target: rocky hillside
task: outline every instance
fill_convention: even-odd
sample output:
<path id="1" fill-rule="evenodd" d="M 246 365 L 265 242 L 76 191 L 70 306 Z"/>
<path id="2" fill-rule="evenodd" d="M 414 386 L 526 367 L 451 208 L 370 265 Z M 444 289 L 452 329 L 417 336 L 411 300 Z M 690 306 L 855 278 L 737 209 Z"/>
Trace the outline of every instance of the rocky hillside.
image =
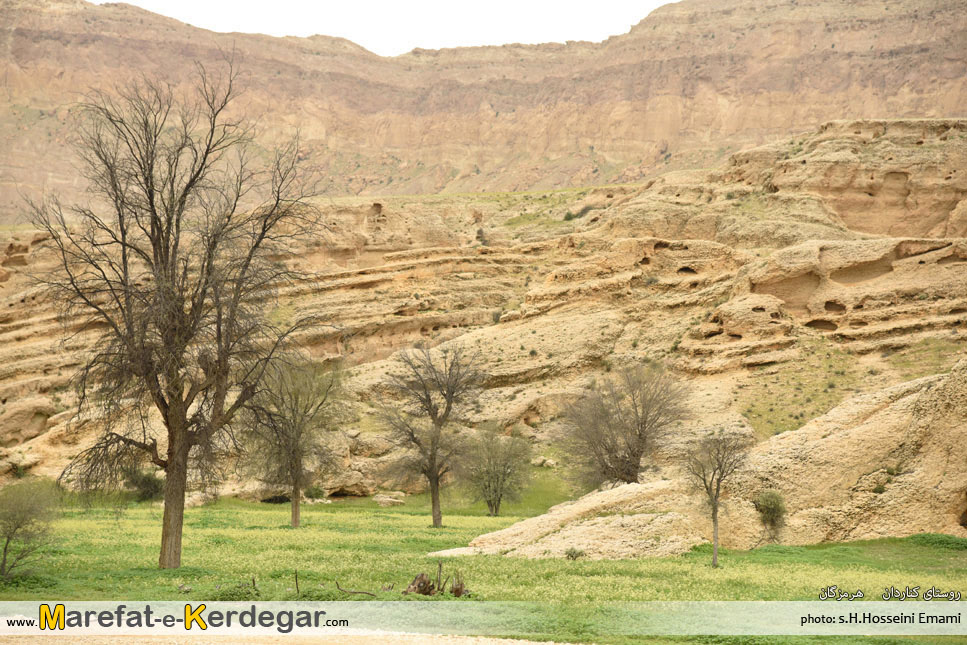
<path id="1" fill-rule="evenodd" d="M 92 5 L 82 0 L 0 0 L 0 224 L 15 219 L 20 196 L 54 188 L 69 197 L 83 191 L 66 148 L 71 134 L 69 107 L 89 87 L 105 87 L 133 73 L 162 74 L 183 83 L 197 60 L 213 65 L 235 46 L 246 70 L 247 113 L 261 116 L 268 139 L 278 139 L 298 126 L 315 162 L 326 168 L 330 195 L 397 194 L 537 189 L 637 181 L 670 169 L 710 166 L 743 146 L 811 130 L 828 119 L 851 118 L 967 116 L 967 1 L 958 0 L 685 0 L 659 8 L 626 33 L 601 42 L 413 51 L 393 58 L 382 58 L 346 41 L 327 37 L 281 38 L 241 34 L 215 34 L 123 4 Z M 879 199 L 905 189 L 901 175 L 880 176 Z M 863 192 L 828 199 L 834 211 Z M 878 226 L 847 223 L 858 231 L 887 232 Z"/>
<path id="2" fill-rule="evenodd" d="M 372 417 L 380 381 L 394 362 L 393 353 L 420 340 L 439 347 L 459 342 L 481 351 L 488 378 L 479 403 L 460 420 L 468 428 L 492 421 L 532 438 L 539 452 L 562 463 L 556 443 L 562 404 L 617 366 L 650 358 L 665 361 L 690 383 L 693 416 L 678 427 L 658 455 L 658 467 L 640 487 L 600 493 L 552 513 L 552 521 L 575 526 L 575 538 L 549 546 L 526 526 L 477 543 L 478 547 L 539 553 L 575 545 L 599 556 L 629 554 L 618 542 L 587 548 L 600 534 L 579 528 L 594 519 L 607 532 L 619 515 L 663 538 L 657 552 L 684 548 L 707 535 L 698 499 L 684 488 L 677 471 L 686 442 L 711 426 L 729 425 L 759 442 L 735 507 L 734 545 L 746 546 L 760 538 L 747 497 L 766 485 L 783 489 L 794 513 L 785 540 L 802 541 L 931 530 L 955 531 L 967 506 L 963 427 L 954 394 L 940 401 L 938 392 L 962 388 L 964 366 L 944 377 L 967 351 L 967 120 L 831 121 L 811 133 L 734 154 L 716 170 L 669 173 L 640 185 L 459 196 L 344 198 L 319 202 L 334 233 L 294 250 L 287 261 L 318 276 L 287 291 L 271 315 L 279 321 L 308 313 L 327 313 L 335 325 L 308 331 L 299 340 L 318 358 L 341 356 L 350 366 L 347 383 L 358 406 L 341 448 L 345 470 L 321 483 L 333 494 L 367 494 L 396 485 L 381 475 L 393 449 Z M 53 475 L 90 440 L 97 422 L 71 426 L 69 378 L 90 341 L 82 332 L 62 343 L 66 329 L 28 278 L 50 268 L 49 242 L 33 231 L 5 229 L 0 238 L 0 469 L 6 479 L 17 469 Z"/>
<path id="3" fill-rule="evenodd" d="M 797 430 L 777 435 L 754 447 L 745 465 L 737 472 L 722 507 L 720 531 L 723 546 L 744 550 L 772 542 L 797 544 L 879 538 L 933 532 L 967 536 L 967 428 L 967 360 L 961 360 L 950 374 L 919 379 L 863 396 L 857 396 Z M 617 558 L 679 554 L 711 538 L 712 529 L 707 505 L 674 465 L 661 469 L 661 476 L 647 474 L 644 482 L 592 493 L 578 500 L 556 506 L 547 513 L 475 539 L 469 547 L 440 552 L 447 555 L 486 553 L 533 557 L 562 557 L 569 548 L 582 549 L 590 558 Z M 789 515 L 775 534 L 763 527 L 755 506 L 757 495 L 766 488 L 782 492 Z"/>

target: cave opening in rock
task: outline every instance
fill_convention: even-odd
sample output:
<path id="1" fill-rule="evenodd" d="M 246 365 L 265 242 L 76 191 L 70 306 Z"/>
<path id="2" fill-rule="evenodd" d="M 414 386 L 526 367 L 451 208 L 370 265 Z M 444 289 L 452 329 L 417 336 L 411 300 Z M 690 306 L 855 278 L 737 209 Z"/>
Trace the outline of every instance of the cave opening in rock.
<path id="1" fill-rule="evenodd" d="M 812 320 L 806 323 L 806 326 L 815 329 L 826 331 L 836 331 L 839 327 L 834 323 L 832 321 L 820 319 L 815 319 L 817 320 Z"/>
<path id="2" fill-rule="evenodd" d="M 836 301 L 831 300 L 825 302 L 825 310 L 828 312 L 841 313 L 846 311 L 846 307 L 842 304 Z"/>

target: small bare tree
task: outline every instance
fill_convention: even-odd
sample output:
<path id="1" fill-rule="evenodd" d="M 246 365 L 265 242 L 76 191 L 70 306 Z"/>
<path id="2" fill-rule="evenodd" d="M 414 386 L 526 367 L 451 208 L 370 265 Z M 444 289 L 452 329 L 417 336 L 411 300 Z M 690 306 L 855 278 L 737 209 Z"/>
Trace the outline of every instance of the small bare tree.
<path id="1" fill-rule="evenodd" d="M 718 567 L 719 533 L 719 512 L 721 496 L 731 477 L 746 459 L 749 441 L 746 437 L 735 432 L 729 433 L 721 430 L 709 434 L 699 440 L 689 453 L 686 464 L 686 471 L 693 484 L 704 493 L 710 507 L 713 526 L 713 552 L 712 567 Z"/>
<path id="2" fill-rule="evenodd" d="M 527 440 L 518 436 L 501 436 L 494 427 L 483 429 L 467 440 L 458 464 L 457 472 L 477 498 L 486 501 L 489 516 L 499 516 L 502 500 L 517 498 L 528 481 L 531 446 Z"/>
<path id="3" fill-rule="evenodd" d="M 8 579 L 19 573 L 25 572 L 24 567 L 39 555 L 39 551 L 50 542 L 50 525 L 56 515 L 60 501 L 60 493 L 52 482 L 38 479 L 29 479 L 10 484 L 0 490 L 0 542 L 2 542 L 2 554 L 0 554 L 0 579 Z"/>
<path id="4" fill-rule="evenodd" d="M 336 368 L 301 360 L 279 360 L 272 365 L 254 397 L 247 403 L 244 417 L 246 428 L 242 436 L 244 467 L 262 482 L 287 486 L 290 490 L 291 527 L 300 527 L 302 493 L 311 481 L 313 472 L 331 470 L 335 463 L 331 448 L 331 439 L 338 429 L 339 410 L 337 397 L 339 380 Z"/>
<path id="5" fill-rule="evenodd" d="M 79 395 L 78 415 L 86 414 L 104 428 L 97 441 L 74 460 L 62 477 L 83 488 L 119 487 L 131 466 L 149 462 L 166 473 L 159 567 L 176 569 L 181 563 L 184 505 L 190 464 L 210 483 L 217 477 L 216 455 L 234 448 L 233 428 L 240 410 L 256 393 L 267 366 L 295 328 L 281 329 L 265 317 L 277 288 L 295 276 L 275 260 L 293 237 L 307 232 L 315 223 L 315 210 L 305 201 L 312 192 L 297 164 L 300 154 L 296 141 L 269 155 L 266 169 L 255 168 L 249 159 L 252 128 L 245 120 L 229 116 L 238 90 L 238 72 L 229 59 L 226 73 L 213 76 L 200 66 L 194 90 L 184 93 L 164 82 L 146 79 L 116 87 L 111 93 L 97 91 L 80 107 L 76 145 L 94 202 L 63 207 L 54 197 L 31 206 L 34 224 L 49 234 L 58 268 L 41 279 L 70 329 L 96 334 L 75 381 Z"/>
<path id="6" fill-rule="evenodd" d="M 457 408 L 469 402 L 481 384 L 483 376 L 477 365 L 477 355 L 468 355 L 463 346 L 431 352 L 427 346 L 400 353 L 401 370 L 388 374 L 385 385 L 392 400 L 382 406 L 380 415 L 384 424 L 390 429 L 394 442 L 408 453 L 395 465 L 399 472 L 419 474 L 427 480 L 431 499 L 433 527 L 442 527 L 440 500 L 441 482 L 453 469 L 460 453 L 460 441 L 451 427 L 453 414 Z"/>
<path id="7" fill-rule="evenodd" d="M 636 483 L 642 468 L 642 459 L 648 456 L 670 425 L 686 417 L 687 388 L 658 364 L 650 364 L 625 368 L 567 406 L 564 413 L 567 447 L 580 471 L 593 486 L 609 481 Z"/>

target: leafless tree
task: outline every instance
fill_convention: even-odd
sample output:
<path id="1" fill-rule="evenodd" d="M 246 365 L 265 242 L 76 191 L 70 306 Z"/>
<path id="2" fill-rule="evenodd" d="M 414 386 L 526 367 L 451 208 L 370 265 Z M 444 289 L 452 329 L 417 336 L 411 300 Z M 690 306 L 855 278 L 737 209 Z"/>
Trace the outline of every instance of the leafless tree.
<path id="1" fill-rule="evenodd" d="M 711 433 L 700 439 L 689 453 L 686 464 L 686 472 L 694 484 L 705 494 L 710 507 L 713 526 L 713 552 L 712 567 L 718 567 L 719 533 L 719 510 L 721 497 L 731 477 L 746 459 L 749 442 L 746 437 L 737 433 L 721 430 Z"/>
<path id="2" fill-rule="evenodd" d="M 35 560 L 42 548 L 50 542 L 50 525 L 58 510 L 60 501 L 59 492 L 52 482 L 38 479 L 30 479 L 9 484 L 0 490 L 0 543 L 2 547 L 0 554 L 0 579 L 7 579 L 25 571 L 24 566 Z"/>
<path id="3" fill-rule="evenodd" d="M 71 329 L 92 331 L 97 337 L 75 380 L 79 395 L 78 415 L 93 418 L 104 427 L 96 443 L 73 461 L 62 477 L 85 489 L 117 486 L 132 463 L 150 462 L 165 472 L 163 527 L 159 563 L 162 568 L 177 568 L 181 561 L 184 502 L 190 464 L 210 483 L 217 476 L 215 455 L 234 446 L 233 429 L 239 411 L 255 395 L 268 365 L 297 326 L 282 330 L 268 321 L 265 314 L 279 286 L 296 277 L 274 259 L 294 236 L 306 233 L 318 220 L 306 198 L 313 192 L 300 165 L 297 139 L 264 158 L 264 165 L 249 161 L 253 130 L 246 120 L 229 116 L 238 90 L 238 68 L 228 59 L 225 73 L 211 74 L 199 65 L 194 89 L 184 92 L 159 80 L 144 79 L 92 94 L 79 110 L 76 145 L 93 202 L 63 207 L 54 197 L 30 205 L 34 224 L 48 233 L 58 261 L 56 272 L 41 278 Z"/>
<path id="4" fill-rule="evenodd" d="M 300 526 L 300 504 L 302 493 L 310 482 L 313 472 L 330 470 L 336 464 L 331 449 L 331 438 L 336 433 L 339 417 L 338 386 L 339 382 L 338 371 L 332 367 L 297 359 L 293 361 L 279 360 L 272 365 L 254 397 L 246 404 L 244 420 L 246 428 L 242 434 L 245 466 L 260 480 L 266 483 L 284 485 L 290 488 L 291 527 Z"/>
<path id="5" fill-rule="evenodd" d="M 451 425 L 455 409 L 469 402 L 480 385 L 483 377 L 476 355 L 469 355 L 463 347 L 439 350 L 432 353 L 428 347 L 423 346 L 414 350 L 401 352 L 399 359 L 401 370 L 388 374 L 385 384 L 389 396 L 380 413 L 383 422 L 391 431 L 395 443 L 408 451 L 396 465 L 400 472 L 419 474 L 426 479 L 431 497 L 433 527 L 441 527 L 440 486 L 444 477 L 452 471 L 460 453 L 460 442 Z"/>
<path id="6" fill-rule="evenodd" d="M 466 441 L 457 465 L 457 472 L 477 498 L 486 501 L 489 516 L 498 516 L 503 499 L 515 499 L 528 481 L 531 447 L 527 440 L 518 436 L 501 436 L 494 427 L 489 427 L 481 430 Z"/>
<path id="7" fill-rule="evenodd" d="M 567 445 L 579 470 L 591 484 L 596 485 L 609 481 L 633 483 L 638 481 L 642 461 L 653 449 L 656 443 L 672 424 L 684 418 L 687 413 L 687 388 L 658 364 L 651 363 L 646 365 L 623 368 L 613 377 L 593 386 L 592 390 L 567 406 L 564 412 Z"/>

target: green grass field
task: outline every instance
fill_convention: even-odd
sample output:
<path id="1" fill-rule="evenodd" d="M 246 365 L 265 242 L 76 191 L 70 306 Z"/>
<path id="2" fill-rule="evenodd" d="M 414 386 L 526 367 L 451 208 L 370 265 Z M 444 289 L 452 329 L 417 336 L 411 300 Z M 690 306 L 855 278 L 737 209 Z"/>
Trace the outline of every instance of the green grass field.
<path id="1" fill-rule="evenodd" d="M 162 508 L 158 505 L 131 503 L 121 514 L 109 507 L 70 507 L 56 525 L 58 540 L 44 555 L 43 566 L 28 577 L 0 587 L 0 599 L 131 600 L 249 600 L 253 577 L 262 600 L 357 600 L 365 596 L 342 594 L 336 587 L 374 592 L 379 600 L 413 599 L 399 593 L 418 572 L 436 573 L 437 560 L 426 556 L 428 552 L 466 545 L 474 536 L 510 525 L 523 516 L 538 514 L 570 493 L 565 484 L 549 472 L 542 471 L 525 497 L 507 507 L 507 517 L 487 518 L 479 507 L 453 494 L 444 506 L 444 529 L 431 529 L 425 498 L 415 495 L 403 507 L 379 508 L 367 500 L 341 500 L 304 507 L 302 528 L 288 528 L 288 507 L 227 499 L 186 511 L 183 564 L 179 570 L 159 570 L 156 566 Z M 680 557 L 609 561 L 551 559 L 531 560 L 490 555 L 445 559 L 444 576 L 460 571 L 475 600 L 540 601 L 559 617 L 557 630 L 544 638 L 622 643 L 585 631 L 596 606 L 609 602 L 663 600 L 814 600 L 825 585 L 864 590 L 867 599 L 876 599 L 886 586 L 918 585 L 967 591 L 967 540 L 919 536 L 908 538 L 801 547 L 769 546 L 746 552 L 724 551 L 721 569 L 711 569 L 709 547 L 700 547 Z M 700 642 L 741 643 L 810 642 L 804 639 L 719 638 Z M 910 639 L 880 639 L 842 642 L 906 642 Z M 295 593 L 294 574 L 298 569 L 301 594 Z M 960 642 L 948 639 L 925 639 L 916 642 Z M 393 591 L 380 591 L 388 584 L 396 585 Z M 647 642 L 678 642 L 666 639 Z"/>

